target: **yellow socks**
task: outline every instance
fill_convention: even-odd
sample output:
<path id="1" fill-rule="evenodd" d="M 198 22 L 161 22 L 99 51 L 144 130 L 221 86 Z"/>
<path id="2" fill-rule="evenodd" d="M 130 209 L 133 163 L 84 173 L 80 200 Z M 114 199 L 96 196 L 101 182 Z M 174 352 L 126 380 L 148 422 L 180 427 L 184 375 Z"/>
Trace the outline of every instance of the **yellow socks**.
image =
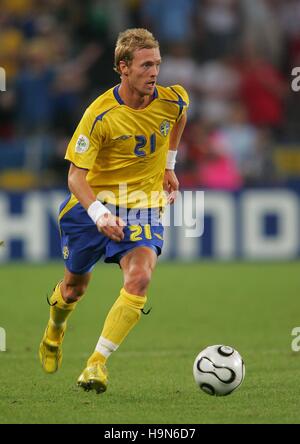
<path id="1" fill-rule="evenodd" d="M 106 318 L 102 332 L 95 351 L 89 359 L 87 364 L 89 365 L 97 361 L 105 364 L 106 360 L 114 350 L 115 351 L 126 337 L 130 331 L 138 322 L 141 316 L 141 312 L 147 300 L 147 296 L 139 296 L 128 293 L 124 288 L 122 288 L 119 297 L 113 305 Z"/>
<path id="2" fill-rule="evenodd" d="M 66 321 L 67 319 L 75 308 L 78 302 L 76 302 L 69 304 L 66 303 L 62 296 L 59 283 L 55 288 L 50 299 L 51 308 L 50 306 L 50 317 L 48 325 L 47 336 L 50 340 L 55 341 L 60 341 L 62 332 L 66 329 Z"/>

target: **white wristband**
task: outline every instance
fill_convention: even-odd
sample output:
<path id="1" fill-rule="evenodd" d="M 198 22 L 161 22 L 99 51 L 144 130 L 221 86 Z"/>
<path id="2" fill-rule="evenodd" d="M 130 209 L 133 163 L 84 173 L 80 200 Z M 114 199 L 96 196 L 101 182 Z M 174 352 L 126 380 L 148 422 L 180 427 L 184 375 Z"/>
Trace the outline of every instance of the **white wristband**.
<path id="1" fill-rule="evenodd" d="M 170 170 L 174 170 L 176 161 L 177 150 L 169 150 L 167 154 L 167 156 L 166 169 Z"/>
<path id="2" fill-rule="evenodd" d="M 96 224 L 98 219 L 103 215 L 106 213 L 111 213 L 100 201 L 96 200 L 91 204 L 87 210 L 87 212 L 88 214 L 95 224 Z"/>

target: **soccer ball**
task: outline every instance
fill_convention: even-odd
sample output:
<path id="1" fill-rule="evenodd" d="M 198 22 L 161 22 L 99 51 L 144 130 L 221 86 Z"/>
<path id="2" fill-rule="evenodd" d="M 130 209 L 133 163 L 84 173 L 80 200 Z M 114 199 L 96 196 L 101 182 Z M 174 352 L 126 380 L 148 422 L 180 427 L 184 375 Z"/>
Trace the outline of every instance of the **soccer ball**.
<path id="1" fill-rule="evenodd" d="M 238 388 L 243 382 L 245 374 L 245 368 L 243 360 L 239 353 L 233 347 L 222 345 L 214 345 L 206 348 L 198 354 L 194 362 L 193 369 L 194 378 L 198 386 L 206 393 L 210 395 L 223 396 L 228 395 Z"/>

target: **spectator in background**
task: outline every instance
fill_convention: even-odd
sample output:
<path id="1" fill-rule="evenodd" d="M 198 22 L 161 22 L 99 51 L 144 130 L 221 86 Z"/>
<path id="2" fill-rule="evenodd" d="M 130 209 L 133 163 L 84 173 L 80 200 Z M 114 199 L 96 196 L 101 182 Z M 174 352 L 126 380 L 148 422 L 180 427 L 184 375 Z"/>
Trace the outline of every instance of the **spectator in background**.
<path id="1" fill-rule="evenodd" d="M 276 168 L 273 157 L 274 141 L 270 132 L 267 128 L 258 128 L 251 124 L 249 121 L 246 109 L 243 103 L 239 102 L 235 102 L 232 106 L 230 117 L 226 123 L 220 130 L 224 140 L 224 146 L 225 150 L 234 160 L 239 172 L 243 178 L 244 186 L 252 186 L 271 185 L 279 184 L 281 180 L 279 173 Z"/>
<path id="2" fill-rule="evenodd" d="M 182 187 L 212 189 L 221 189 L 233 191 L 239 190 L 243 184 L 242 178 L 233 159 L 226 148 L 226 141 L 222 134 L 219 130 L 208 125 L 196 119 L 189 127 L 187 139 L 189 148 L 187 157 L 185 158 L 186 168 L 185 172 L 179 173 L 179 179 Z"/>
<path id="3" fill-rule="evenodd" d="M 197 20 L 198 24 L 197 29 L 197 36 L 198 46 L 200 50 L 199 54 L 202 55 L 201 59 L 208 60 L 215 59 L 221 57 L 235 46 L 235 43 L 240 33 L 240 17 L 239 0 L 201 0 L 198 4 Z"/>
<path id="4" fill-rule="evenodd" d="M 141 17 L 143 22 L 143 26 L 152 30 L 162 45 L 165 45 L 173 43 L 187 43 L 191 42 L 194 36 L 193 21 L 193 15 L 195 14 L 197 2 L 196 0 L 142 0 L 141 7 Z"/>
<path id="5" fill-rule="evenodd" d="M 54 98 L 54 110 L 53 127 L 54 131 L 58 130 L 64 130 L 65 134 L 70 135 L 74 132 L 74 123 L 82 112 L 82 101 L 86 90 L 92 90 L 93 85 L 89 83 L 90 79 L 88 73 L 95 64 L 102 60 L 102 50 L 101 46 L 92 43 L 85 46 L 79 54 L 74 59 L 70 53 L 57 64 L 55 81 L 53 86 Z M 62 64 L 62 60 L 68 61 Z M 98 85 L 98 92 L 101 86 Z M 59 53 L 64 50 L 62 48 Z M 60 48 L 59 44 L 57 47 Z"/>
<path id="6" fill-rule="evenodd" d="M 226 123 L 222 127 L 220 131 L 224 140 L 224 149 L 234 160 L 239 172 L 243 177 L 246 183 L 248 180 L 253 182 L 251 178 L 256 176 L 260 156 L 259 155 L 259 132 L 254 126 L 249 123 L 247 112 L 244 105 L 240 102 L 236 102 L 231 106 L 231 111 Z"/>
<path id="7" fill-rule="evenodd" d="M 190 47 L 185 43 L 175 43 L 170 46 L 168 53 L 164 57 L 164 62 L 162 65 L 159 76 L 159 83 L 164 86 L 180 84 L 189 91 L 189 93 L 191 104 L 191 108 L 189 111 L 189 115 L 193 115 L 196 110 L 196 96 L 195 94 L 196 90 L 198 70 L 197 65 L 191 54 Z"/>
<path id="8" fill-rule="evenodd" d="M 284 123 L 284 103 L 288 90 L 287 85 L 279 70 L 270 63 L 262 58 L 252 41 L 246 41 L 243 45 L 241 58 L 240 73 L 241 78 L 240 89 L 240 96 L 246 107 L 250 122 L 257 126 L 271 128 L 275 136 L 280 137 L 282 128 Z"/>
<path id="9" fill-rule="evenodd" d="M 74 126 L 74 121 L 81 109 L 81 93 L 86 85 L 86 79 L 82 72 L 74 66 L 74 70 L 71 71 L 70 67 L 63 69 L 59 71 L 53 84 L 53 109 L 54 109 L 52 121 L 52 127 L 56 134 L 58 130 L 62 130 L 66 134 L 72 133 Z"/>
<path id="10" fill-rule="evenodd" d="M 227 119 L 230 112 L 230 104 L 238 95 L 240 79 L 235 64 L 235 57 L 229 54 L 225 54 L 222 58 L 213 61 L 209 61 L 199 66 L 198 72 L 195 80 L 197 81 L 197 89 L 199 94 L 198 111 L 204 121 L 208 121 L 216 123 L 222 123 Z"/>
<path id="11" fill-rule="evenodd" d="M 47 176 L 46 167 L 56 184 L 65 164 L 59 162 L 59 152 L 74 129 L 74 125 L 83 111 L 83 104 L 90 102 L 103 91 L 120 80 L 112 71 L 111 46 L 116 34 L 130 24 L 135 27 L 148 26 L 160 37 L 164 47 L 164 59 L 159 80 L 161 84 L 183 84 L 192 96 L 189 115 L 207 123 L 198 125 L 206 141 L 212 138 L 212 126 L 218 129 L 217 145 L 221 144 L 227 157 L 234 160 L 247 185 L 261 183 L 271 175 L 265 168 L 271 168 L 272 145 L 278 141 L 298 144 L 300 139 L 300 95 L 287 92 L 289 88 L 282 75 L 291 80 L 291 67 L 300 66 L 300 0 L 117 0 L 110 2 L 103 0 L 44 0 L 1 0 L 0 17 L 0 66 L 5 67 L 8 86 L 7 91 L 0 95 L 0 145 L 9 152 L 18 137 L 19 148 L 25 147 L 26 154 L 23 168 L 34 168 L 42 182 Z M 195 174 L 194 153 L 190 154 L 191 145 L 188 140 L 180 151 L 179 167 L 184 174 L 181 164 L 186 167 L 185 181 L 200 184 L 200 173 Z M 247 42 L 237 68 L 236 49 L 242 45 L 241 38 Z M 254 151 L 255 161 L 250 162 L 252 138 L 260 140 Z M 41 152 L 43 161 L 34 163 Z M 256 54 L 255 47 L 259 48 L 261 55 Z M 270 137 L 269 127 L 275 138 Z"/>
<path id="12" fill-rule="evenodd" d="M 286 38 L 287 46 L 287 53 L 288 59 L 287 63 L 288 67 L 288 74 L 294 66 L 299 66 L 300 54 L 300 4 L 299 0 L 281 0 L 279 4 L 278 11 L 278 18 L 280 26 Z"/>
<path id="13" fill-rule="evenodd" d="M 277 67 L 281 66 L 284 49 L 284 34 L 279 21 L 278 12 L 279 0 L 240 0 L 240 5 L 242 16 L 243 25 L 242 38 L 244 41 L 251 40 L 257 48 L 260 48 L 261 55 L 268 61 Z"/>
<path id="14" fill-rule="evenodd" d="M 27 45 L 24 55 L 24 63 L 23 68 L 16 80 L 16 99 L 17 105 L 19 126 L 21 131 L 26 134 L 46 131 L 50 128 L 53 116 L 53 87 L 55 76 L 55 72 L 51 64 L 51 52 L 46 40 L 35 39 Z"/>
<path id="15" fill-rule="evenodd" d="M 279 186 L 283 184 L 283 176 L 279 171 L 274 159 L 274 152 L 276 148 L 276 144 L 274 143 L 274 139 L 271 132 L 268 128 L 260 128 L 258 131 L 258 143 L 256 149 L 256 154 L 253 158 L 248 160 L 247 171 L 248 174 L 245 177 L 245 185 L 252 187 L 263 186 L 261 187 L 270 186 Z"/>

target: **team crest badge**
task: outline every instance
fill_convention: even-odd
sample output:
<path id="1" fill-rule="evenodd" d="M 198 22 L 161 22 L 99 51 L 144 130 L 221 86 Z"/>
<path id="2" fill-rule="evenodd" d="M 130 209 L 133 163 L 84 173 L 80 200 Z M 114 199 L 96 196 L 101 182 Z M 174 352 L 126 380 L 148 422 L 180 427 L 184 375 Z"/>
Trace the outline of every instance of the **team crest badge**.
<path id="1" fill-rule="evenodd" d="M 82 135 L 80 135 L 77 141 L 75 148 L 75 152 L 79 153 L 80 154 L 85 152 L 88 150 L 90 141 L 89 140 L 86 136 Z"/>
<path id="2" fill-rule="evenodd" d="M 160 125 L 160 132 L 165 138 L 168 134 L 170 129 L 170 121 L 166 120 L 164 120 Z"/>
<path id="3" fill-rule="evenodd" d="M 64 246 L 63 251 L 63 256 L 64 260 L 67 260 L 69 256 L 69 250 L 67 246 Z"/>

